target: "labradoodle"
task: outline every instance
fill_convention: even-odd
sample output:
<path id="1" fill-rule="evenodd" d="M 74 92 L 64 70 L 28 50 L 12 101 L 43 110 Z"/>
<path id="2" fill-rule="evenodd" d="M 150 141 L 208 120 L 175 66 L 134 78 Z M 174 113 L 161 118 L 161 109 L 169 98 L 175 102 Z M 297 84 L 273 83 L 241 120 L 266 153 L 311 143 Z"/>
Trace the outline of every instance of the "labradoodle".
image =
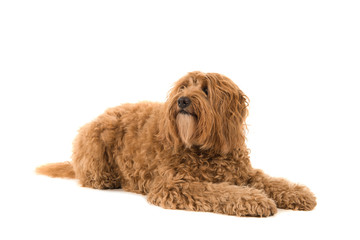
<path id="1" fill-rule="evenodd" d="M 121 188 L 128 191 L 147 195 L 148 202 L 169 209 L 179 209 L 195 211 L 203 211 L 240 216 L 254 216 L 265 217 L 275 214 L 278 208 L 300 210 L 312 210 L 316 205 L 316 197 L 307 187 L 291 183 L 284 179 L 270 177 L 260 170 L 252 168 L 249 158 L 249 151 L 245 144 L 246 125 L 245 121 L 248 114 L 248 99 L 233 81 L 223 75 L 215 73 L 204 73 L 196 71 L 188 74 L 177 81 L 171 90 L 165 103 L 142 102 L 135 104 L 125 104 L 109 109 L 103 114 L 81 128 L 73 144 L 72 162 L 48 164 L 37 168 L 37 173 L 55 177 L 77 178 L 82 186 L 98 189 L 108 189 Z"/>

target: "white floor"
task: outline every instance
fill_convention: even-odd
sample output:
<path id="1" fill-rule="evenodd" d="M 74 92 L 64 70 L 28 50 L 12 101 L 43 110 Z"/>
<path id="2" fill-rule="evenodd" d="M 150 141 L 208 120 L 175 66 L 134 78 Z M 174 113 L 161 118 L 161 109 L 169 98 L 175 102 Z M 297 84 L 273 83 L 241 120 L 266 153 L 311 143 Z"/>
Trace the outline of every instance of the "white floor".
<path id="1" fill-rule="evenodd" d="M 273 217 L 265 218 L 244 218 L 208 213 L 173 210 L 167 210 L 148 204 L 144 196 L 125 192 L 121 190 L 96 190 L 78 187 L 76 180 L 53 179 L 20 171 L 8 180 L 8 184 L 3 189 L 1 208 L 2 229 L 1 234 L 3 239 L 22 239 L 26 238 L 37 239 L 90 239 L 119 238 L 136 239 L 140 238 L 161 239 L 182 239 L 205 238 L 209 239 L 228 238 L 243 238 L 260 239 L 264 238 L 291 239 L 314 239 L 332 237 L 337 238 L 356 239 L 360 236 L 356 231 L 357 223 L 352 217 L 358 210 L 351 207 L 353 194 L 337 197 L 336 194 L 344 194 L 341 190 L 328 191 L 320 187 L 326 180 L 320 180 L 313 184 L 313 189 L 318 197 L 318 205 L 314 211 L 308 212 L 281 210 Z"/>

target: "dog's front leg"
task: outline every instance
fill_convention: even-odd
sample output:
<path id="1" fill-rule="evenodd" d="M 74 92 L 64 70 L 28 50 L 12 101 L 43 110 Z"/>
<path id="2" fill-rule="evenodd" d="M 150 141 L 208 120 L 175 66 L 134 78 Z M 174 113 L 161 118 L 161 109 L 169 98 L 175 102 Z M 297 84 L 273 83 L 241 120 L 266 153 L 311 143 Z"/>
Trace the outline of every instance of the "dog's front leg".
<path id="1" fill-rule="evenodd" d="M 262 191 L 252 188 L 233 185 L 226 183 L 217 183 L 217 184 L 206 182 L 186 182 L 170 184 L 168 182 L 154 187 L 149 193 L 147 198 L 150 203 L 169 209 L 179 209 L 195 211 L 201 211 L 212 212 L 231 215 L 242 216 L 247 216 L 266 217 L 275 214 L 277 211 L 276 205 L 274 201 L 266 196 Z"/>
<path id="2" fill-rule="evenodd" d="M 271 177 L 265 174 L 260 170 L 253 170 L 250 177 L 249 186 L 258 189 L 264 190 L 267 195 L 271 198 L 275 200 L 278 208 L 298 210 L 312 210 L 316 205 L 316 199 L 314 195 L 307 187 L 289 182 L 285 179 Z"/>

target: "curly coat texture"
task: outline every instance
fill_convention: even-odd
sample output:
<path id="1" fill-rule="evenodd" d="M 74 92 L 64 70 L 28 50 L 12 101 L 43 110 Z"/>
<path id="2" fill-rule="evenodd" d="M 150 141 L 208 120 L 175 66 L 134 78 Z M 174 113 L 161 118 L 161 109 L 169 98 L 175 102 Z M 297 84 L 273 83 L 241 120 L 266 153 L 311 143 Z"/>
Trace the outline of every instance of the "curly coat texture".
<path id="1" fill-rule="evenodd" d="M 38 173 L 54 177 L 77 178 L 82 186 L 99 189 L 121 188 L 128 191 L 147 195 L 148 202 L 169 209 L 180 209 L 196 211 L 205 211 L 238 216 L 256 216 L 265 217 L 275 214 L 278 208 L 301 210 L 312 210 L 316 205 L 316 197 L 307 187 L 291 183 L 284 179 L 270 177 L 259 170 L 251 168 L 249 153 L 245 143 L 246 125 L 245 121 L 248 114 L 248 99 L 235 83 L 225 76 L 215 73 L 204 73 L 196 71 L 188 74 L 177 81 L 171 90 L 165 103 L 142 102 L 137 104 L 125 104 L 108 110 L 93 121 L 82 127 L 73 144 L 72 162 L 47 164 L 38 168 Z"/>

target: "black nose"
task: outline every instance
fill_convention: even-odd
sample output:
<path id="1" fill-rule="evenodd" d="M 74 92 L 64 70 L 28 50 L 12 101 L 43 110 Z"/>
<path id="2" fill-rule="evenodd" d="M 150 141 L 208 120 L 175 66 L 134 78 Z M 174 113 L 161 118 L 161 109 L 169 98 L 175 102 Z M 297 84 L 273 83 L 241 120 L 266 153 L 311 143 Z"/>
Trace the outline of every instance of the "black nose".
<path id="1" fill-rule="evenodd" d="M 178 106 L 181 108 L 185 108 L 189 106 L 191 102 L 191 100 L 187 97 L 180 97 L 178 100 Z"/>

